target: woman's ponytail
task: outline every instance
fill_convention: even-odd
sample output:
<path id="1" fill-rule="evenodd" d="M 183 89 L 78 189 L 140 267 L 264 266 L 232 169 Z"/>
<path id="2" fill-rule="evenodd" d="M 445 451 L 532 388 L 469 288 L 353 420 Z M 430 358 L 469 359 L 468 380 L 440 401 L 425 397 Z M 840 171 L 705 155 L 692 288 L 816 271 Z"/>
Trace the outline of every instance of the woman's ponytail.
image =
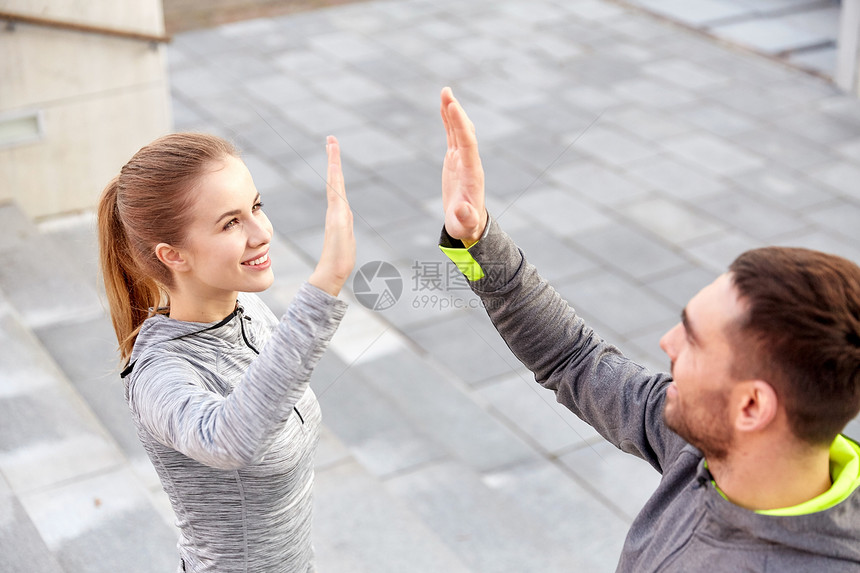
<path id="1" fill-rule="evenodd" d="M 122 364 L 128 361 L 137 334 L 151 307 L 157 307 L 162 294 L 154 280 L 147 277 L 138 269 L 131 251 L 128 238 L 118 212 L 117 197 L 120 177 L 115 177 L 106 187 L 102 194 L 98 208 L 99 262 L 105 285 L 106 293 L 113 325 L 117 337 Z"/>

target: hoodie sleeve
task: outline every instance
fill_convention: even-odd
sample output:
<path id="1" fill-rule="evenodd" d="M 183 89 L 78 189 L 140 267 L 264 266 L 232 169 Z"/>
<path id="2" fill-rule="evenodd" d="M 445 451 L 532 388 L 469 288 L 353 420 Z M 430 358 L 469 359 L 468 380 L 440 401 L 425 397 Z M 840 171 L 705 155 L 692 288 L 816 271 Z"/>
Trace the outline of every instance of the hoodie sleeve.
<path id="1" fill-rule="evenodd" d="M 684 441 L 665 426 L 662 417 L 665 389 L 671 379 L 667 374 L 654 375 L 622 355 L 618 349 L 602 340 L 537 272 L 510 238 L 490 216 L 486 231 L 479 242 L 466 249 L 443 229 L 440 245 L 446 251 L 459 248 L 463 252 L 456 263 L 467 276 L 481 277 L 469 283 L 471 288 L 481 299 L 494 325 L 514 354 L 534 375 L 538 383 L 555 392 L 558 401 L 596 429 L 601 435 L 623 451 L 636 455 L 661 471 L 666 461 L 685 445 Z"/>
<path id="2" fill-rule="evenodd" d="M 311 374 L 326 348 L 346 310 L 346 303 L 310 285 L 305 283 L 273 332 L 272 336 L 246 371 L 240 384 L 226 397 L 205 389 L 200 373 L 190 361 L 173 353 L 145 352 L 136 365 L 129 382 L 127 393 L 129 404 L 140 425 L 162 444 L 206 465 L 221 469 L 239 469 L 255 462 L 264 454 L 273 434 L 307 390 Z"/>

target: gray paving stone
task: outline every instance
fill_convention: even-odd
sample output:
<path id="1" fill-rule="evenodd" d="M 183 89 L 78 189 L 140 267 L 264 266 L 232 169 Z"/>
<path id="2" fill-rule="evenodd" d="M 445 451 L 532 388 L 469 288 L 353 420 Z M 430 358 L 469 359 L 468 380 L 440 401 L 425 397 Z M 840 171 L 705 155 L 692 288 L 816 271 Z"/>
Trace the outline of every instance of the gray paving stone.
<path id="1" fill-rule="evenodd" d="M 566 89 L 561 92 L 562 99 L 584 110 L 590 110 L 599 113 L 612 107 L 624 104 L 626 100 L 613 93 L 610 89 L 602 86 L 584 85 L 578 85 Z"/>
<path id="2" fill-rule="evenodd" d="M 592 442 L 600 438 L 596 431 L 556 401 L 554 393 L 543 388 L 534 381 L 534 377 L 527 374 L 521 376 L 515 374 L 476 390 L 476 394 L 482 399 L 487 401 L 491 408 L 529 440 L 533 441 L 546 454 L 557 454 L 562 450 L 582 446 L 585 441 Z"/>
<path id="3" fill-rule="evenodd" d="M 656 150 L 644 140 L 611 127 L 600 124 L 595 124 L 583 133 L 572 134 L 576 139 L 576 147 L 585 153 L 610 164 L 620 166 L 656 155 Z"/>
<path id="4" fill-rule="evenodd" d="M 390 355 L 355 367 L 382 393 L 397 404 L 398 409 L 410 420 L 413 426 L 419 428 L 435 442 L 441 445 L 462 463 L 482 472 L 538 459 L 537 455 L 513 432 L 483 410 L 460 389 L 439 372 L 413 354 L 404 352 Z"/>
<path id="5" fill-rule="evenodd" d="M 648 186 L 626 176 L 623 171 L 606 167 L 598 163 L 590 161 L 579 161 L 551 168 L 547 175 L 566 191 L 575 191 L 577 195 L 597 203 L 613 206 L 643 197 L 647 194 Z"/>
<path id="6" fill-rule="evenodd" d="M 0 553 L 0 569 L 6 573 L 63 573 L 63 570 L 53 554 L 47 548 L 17 498 L 3 493 L 0 497 Z"/>
<path id="7" fill-rule="evenodd" d="M 396 572 L 407 571 L 434 573 L 439 571 L 468 573 L 469 569 L 448 549 L 432 530 L 410 512 L 404 504 L 391 496 L 380 482 L 372 477 L 354 462 L 347 462 L 316 473 L 314 503 L 314 541 L 317 569 L 328 571 L 348 571 L 356 573 Z"/>
<path id="8" fill-rule="evenodd" d="M 651 78 L 637 78 L 615 83 L 612 90 L 616 95 L 630 102 L 661 109 L 669 108 L 694 101 L 696 97 L 691 91 L 666 82 L 655 80 Z"/>
<path id="9" fill-rule="evenodd" d="M 614 95 L 626 101 L 630 98 L 627 92 L 618 93 L 616 89 L 617 84 L 633 80 L 639 76 L 639 68 L 637 64 L 627 59 L 598 53 L 588 58 L 582 58 L 571 63 L 568 67 L 571 77 L 578 78 L 579 84 L 611 89 Z"/>
<path id="10" fill-rule="evenodd" d="M 579 478 L 582 485 L 591 489 L 608 505 L 616 508 L 632 521 L 659 484 L 660 474 L 648 464 L 635 456 L 622 452 L 606 441 L 589 447 L 580 448 L 561 457 L 560 461 Z"/>
<path id="11" fill-rule="evenodd" d="M 482 160 L 485 176 L 485 183 L 486 189 L 493 189 L 492 198 L 488 197 L 488 201 L 495 201 L 507 207 L 512 201 L 530 194 L 534 188 L 542 185 L 545 176 L 535 168 L 519 162 L 511 161 L 508 156 L 496 155 Z"/>
<path id="12" fill-rule="evenodd" d="M 755 239 L 743 233 L 735 232 L 727 232 L 720 237 L 686 248 L 687 252 L 701 263 L 704 268 L 720 274 L 726 271 L 730 263 L 739 255 L 749 249 L 765 246 L 764 242 Z"/>
<path id="13" fill-rule="evenodd" d="M 415 218 L 422 214 L 409 197 L 404 197 L 393 188 L 385 183 L 370 181 L 364 181 L 351 186 L 348 191 L 348 199 L 355 216 L 374 229 L 380 228 L 388 225 L 395 225 L 406 220 Z"/>
<path id="14" fill-rule="evenodd" d="M 832 156 L 817 146 L 809 144 L 806 140 L 770 127 L 743 133 L 730 138 L 756 154 L 772 160 L 785 167 L 802 170 L 830 161 Z"/>
<path id="15" fill-rule="evenodd" d="M 810 112 L 802 112 L 789 114 L 779 119 L 780 126 L 785 129 L 810 140 L 826 146 L 841 143 L 856 137 L 858 133 L 858 127 L 846 122 L 823 117 L 819 114 Z"/>
<path id="16" fill-rule="evenodd" d="M 689 300 L 703 288 L 717 278 L 718 273 L 697 267 L 689 267 L 677 273 L 662 276 L 647 283 L 650 289 L 676 306 L 680 316 L 680 309 L 684 308 Z"/>
<path id="17" fill-rule="evenodd" d="M 676 252 L 649 234 L 624 225 L 614 225 L 599 229 L 589 233 L 580 233 L 570 239 L 607 265 L 616 268 L 621 272 L 640 279 L 653 276 L 686 265 L 687 261 L 676 254 Z"/>
<path id="18" fill-rule="evenodd" d="M 582 571 L 597 572 L 610 572 L 615 570 L 628 527 L 625 520 L 607 508 L 556 466 L 546 462 L 519 467 L 486 476 L 483 481 L 492 490 L 503 494 L 515 505 L 530 514 L 537 521 L 542 532 L 568 551 L 571 557 L 570 562 L 564 570 L 571 570 L 575 567 Z"/>
<path id="19" fill-rule="evenodd" d="M 76 481 L 56 488 L 25 495 L 20 498 L 23 506 L 47 546 L 56 556 L 65 571 L 100 572 L 127 570 L 146 572 L 171 571 L 179 564 L 175 547 L 177 538 L 176 533 L 159 518 L 150 504 L 147 494 L 128 470 L 119 470 Z"/>
<path id="20" fill-rule="evenodd" d="M 574 249 L 554 237 L 547 231 L 539 226 L 535 225 L 525 228 L 508 231 L 524 254 L 528 262 L 536 266 L 542 277 L 551 282 L 555 282 L 566 278 L 591 272 L 597 268 L 597 262 L 587 257 L 579 250 Z"/>
<path id="21" fill-rule="evenodd" d="M 839 191 L 845 195 L 856 199 L 860 198 L 860 190 L 856 184 L 860 175 L 860 167 L 854 164 L 842 161 L 835 161 L 815 167 L 809 171 L 809 175 L 814 179 L 822 182 L 826 184 L 831 188 Z"/>
<path id="22" fill-rule="evenodd" d="M 752 83 L 737 81 L 725 88 L 713 90 L 707 94 L 707 99 L 716 104 L 725 106 L 738 112 L 760 119 L 777 117 L 792 112 L 790 103 L 776 99 L 763 87 L 759 85 L 763 80 L 760 78 Z M 749 73 L 757 73 L 757 68 L 753 67 Z"/>
<path id="23" fill-rule="evenodd" d="M 457 82 L 458 93 L 476 102 L 472 107 L 479 105 L 503 110 L 513 108 L 525 107 L 533 105 L 540 106 L 544 101 L 544 96 L 537 88 L 523 84 L 519 82 L 488 75 L 477 75 L 470 78 L 466 78 Z"/>
<path id="24" fill-rule="evenodd" d="M 319 99 L 305 103 L 300 107 L 289 107 L 281 111 L 287 119 L 308 133 L 320 138 L 330 134 L 341 134 L 344 130 L 362 125 L 364 121 L 359 115 L 334 104 Z"/>
<path id="25" fill-rule="evenodd" d="M 763 159 L 727 142 L 709 134 L 695 134 L 691 135 L 683 135 L 663 141 L 661 146 L 694 165 L 720 175 L 731 175 L 761 167 L 764 163 Z"/>
<path id="26" fill-rule="evenodd" d="M 673 198 L 691 202 L 722 192 L 726 188 L 720 180 L 676 157 L 666 154 L 627 165 L 626 169 L 631 175 L 648 183 L 655 189 Z"/>
<path id="27" fill-rule="evenodd" d="M 590 43 L 590 48 L 604 52 L 608 55 L 623 60 L 641 64 L 659 59 L 660 55 L 648 47 L 625 41 L 617 36 L 610 37 Z"/>
<path id="28" fill-rule="evenodd" d="M 81 267 L 47 236 L 40 235 L 16 205 L 9 204 L 0 206 L 0 223 L 7 224 L 10 231 L 0 245 L 0 282 L 5 296 L 15 309 L 24 326 L 32 327 L 82 316 L 93 316 L 101 313 L 101 304 L 91 276 L 83 276 Z M 38 252 L 42 265 L 33 265 L 31 259 L 34 252 Z M 84 271 L 91 267 L 83 266 Z"/>
<path id="29" fill-rule="evenodd" d="M 670 58 L 644 65 L 642 69 L 645 74 L 677 85 L 690 90 L 710 90 L 728 84 L 730 80 L 727 76 L 710 70 L 700 65 L 696 65 L 686 60 L 678 58 Z"/>
<path id="30" fill-rule="evenodd" d="M 615 125 L 641 138 L 656 141 L 690 131 L 692 127 L 674 118 L 674 114 L 670 114 L 662 111 L 645 109 L 635 106 L 626 105 L 626 106 L 610 109 L 601 116 L 601 120 Z"/>
<path id="31" fill-rule="evenodd" d="M 808 212 L 808 217 L 818 222 L 821 227 L 841 234 L 846 238 L 853 241 L 860 241 L 860 206 L 852 202 L 837 200 L 832 203 L 817 209 Z"/>
<path id="32" fill-rule="evenodd" d="M 503 341 L 486 316 L 476 316 L 464 314 L 412 329 L 407 329 L 406 334 L 432 355 L 438 357 L 442 365 L 469 385 L 476 385 L 486 380 L 518 370 L 522 367 Z M 467 337 L 473 344 L 467 345 L 451 333 L 459 333 Z"/>
<path id="33" fill-rule="evenodd" d="M 856 127 L 860 126 L 860 101 L 856 98 L 844 95 L 834 95 L 834 96 L 820 100 L 815 107 L 828 117 L 838 119 L 849 125 Z"/>
<path id="34" fill-rule="evenodd" d="M 720 223 L 709 218 L 704 217 L 690 209 L 661 197 L 652 197 L 629 203 L 621 208 L 621 212 L 642 227 L 657 235 L 668 242 L 682 244 L 720 232 L 724 228 Z"/>
<path id="35" fill-rule="evenodd" d="M 629 336 L 645 329 L 674 324 L 677 317 L 676 310 L 638 285 L 618 275 L 602 272 L 577 280 L 559 284 L 556 289 L 573 307 L 602 337 L 613 343 L 621 343 L 619 336 Z M 603 329 L 598 325 L 606 325 L 610 330 Z"/>
<path id="36" fill-rule="evenodd" d="M 727 136 L 753 130 L 759 123 L 752 117 L 733 111 L 718 104 L 713 104 L 705 102 L 694 102 L 674 110 L 675 114 L 681 118 L 716 135 Z"/>
<path id="37" fill-rule="evenodd" d="M 792 213 L 743 194 L 734 192 L 726 192 L 718 196 L 704 200 L 699 205 L 700 209 L 723 221 L 726 225 L 739 229 L 752 237 L 765 241 L 772 239 L 778 236 L 802 230 L 808 225 L 806 221 Z"/>
<path id="38" fill-rule="evenodd" d="M 487 146 L 482 153 L 507 159 L 524 166 L 532 176 L 532 180 L 542 181 L 550 177 L 552 173 L 570 163 L 582 158 L 582 154 L 569 142 L 541 130 L 527 130 L 497 141 L 491 146 Z M 434 183 L 438 176 L 434 175 Z M 439 171 L 437 166 L 433 171 Z"/>
<path id="39" fill-rule="evenodd" d="M 762 169 L 744 173 L 732 178 L 733 182 L 746 193 L 750 193 L 769 202 L 777 203 L 791 209 L 800 210 L 831 200 L 834 196 L 826 185 L 822 185 L 808 178 L 803 174 L 769 165 Z"/>
<path id="40" fill-rule="evenodd" d="M 115 335 L 108 316 L 104 316 L 77 323 L 55 325 L 35 331 L 39 340 L 84 400 L 128 457 L 145 455 L 138 439 L 124 395 L 123 384 L 119 377 L 119 357 Z"/>
<path id="41" fill-rule="evenodd" d="M 555 187 L 543 184 L 527 191 L 513 202 L 516 208 L 535 222 L 542 225 L 556 235 L 566 237 L 595 230 L 611 224 L 611 219 L 602 212 L 585 201 Z"/>
<path id="42" fill-rule="evenodd" d="M 350 62 L 385 56 L 384 48 L 363 34 L 352 31 L 339 30 L 331 33 L 315 35 L 309 38 L 310 47 L 330 58 L 341 61 Z"/>
<path id="43" fill-rule="evenodd" d="M 325 355 L 315 371 L 312 380 L 312 386 L 321 404 L 324 422 L 347 447 L 353 456 L 374 475 L 383 476 L 413 468 L 444 457 L 445 451 L 425 436 L 421 434 L 404 419 L 394 403 L 382 395 L 353 369 L 339 360 L 330 352 Z"/>
<path id="44" fill-rule="evenodd" d="M 270 73 L 263 76 L 242 82 L 242 90 L 254 100 L 264 103 L 279 109 L 300 102 L 318 97 L 318 93 L 313 90 L 307 83 L 297 80 L 281 73 Z"/>
<path id="45" fill-rule="evenodd" d="M 407 501 L 413 509 L 462 561 L 471 569 L 477 571 L 492 571 L 502 573 L 528 571 L 562 571 L 571 566 L 571 559 L 566 547 L 555 544 L 545 536 L 531 517 L 505 501 L 505 497 L 488 489 L 477 476 L 461 466 L 451 462 L 424 467 L 417 471 L 387 480 L 386 485 L 390 491 Z M 518 547 L 529 547 L 529 552 L 520 551 Z"/>
<path id="46" fill-rule="evenodd" d="M 834 150 L 843 157 L 851 160 L 860 165 L 860 138 L 853 139 L 838 145 L 834 146 Z"/>

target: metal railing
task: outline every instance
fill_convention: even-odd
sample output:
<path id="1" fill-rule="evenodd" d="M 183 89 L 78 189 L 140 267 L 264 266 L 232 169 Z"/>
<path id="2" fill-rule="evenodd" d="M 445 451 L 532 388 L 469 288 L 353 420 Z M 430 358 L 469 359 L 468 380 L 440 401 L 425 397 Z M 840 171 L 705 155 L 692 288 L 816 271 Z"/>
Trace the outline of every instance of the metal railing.
<path id="1" fill-rule="evenodd" d="M 125 30 L 121 30 L 100 26 L 89 25 L 36 16 L 12 13 L 0 11 L 0 20 L 5 20 L 9 28 L 13 29 L 17 23 L 21 23 L 33 25 L 100 35 L 156 43 L 166 43 L 172 41 L 169 35 L 157 35 Z"/>

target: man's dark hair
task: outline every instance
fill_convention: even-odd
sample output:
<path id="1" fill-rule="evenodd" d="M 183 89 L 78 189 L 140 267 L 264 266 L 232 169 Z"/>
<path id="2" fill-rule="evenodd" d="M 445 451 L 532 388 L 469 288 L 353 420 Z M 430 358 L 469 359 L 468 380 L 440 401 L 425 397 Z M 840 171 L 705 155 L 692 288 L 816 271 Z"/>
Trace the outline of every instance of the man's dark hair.
<path id="1" fill-rule="evenodd" d="M 737 357 L 731 369 L 737 377 L 762 379 L 773 386 L 786 411 L 791 429 L 798 438 L 814 445 L 828 445 L 860 409 L 860 267 L 845 258 L 807 249 L 768 247 L 744 252 L 730 265 L 731 278 L 747 311 L 732 335 Z"/>

